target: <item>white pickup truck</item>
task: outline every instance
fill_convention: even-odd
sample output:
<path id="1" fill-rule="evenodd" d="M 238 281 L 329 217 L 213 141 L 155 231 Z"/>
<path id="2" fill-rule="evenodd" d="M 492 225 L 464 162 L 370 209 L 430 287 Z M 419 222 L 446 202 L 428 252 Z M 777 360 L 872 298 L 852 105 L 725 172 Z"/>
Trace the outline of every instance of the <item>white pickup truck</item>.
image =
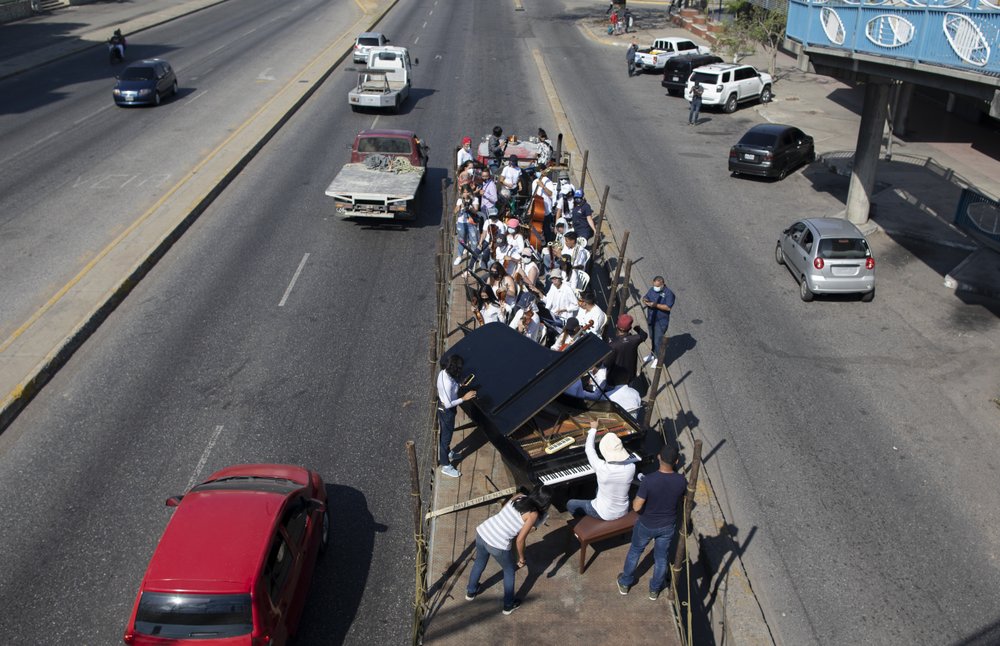
<path id="1" fill-rule="evenodd" d="M 698 45 L 689 39 L 676 37 L 664 37 L 655 39 L 651 47 L 638 49 L 636 53 L 635 62 L 636 69 L 640 71 L 657 70 L 662 70 L 669 59 L 675 56 L 695 53 L 706 54 L 711 53 L 710 48 Z"/>
<path id="2" fill-rule="evenodd" d="M 382 109 L 388 108 L 396 113 L 408 97 L 411 87 L 411 63 L 407 48 L 400 47 L 389 47 L 372 48 L 368 53 L 367 66 L 359 75 L 357 86 L 349 92 L 349 104 L 354 111 L 364 108 Z"/>

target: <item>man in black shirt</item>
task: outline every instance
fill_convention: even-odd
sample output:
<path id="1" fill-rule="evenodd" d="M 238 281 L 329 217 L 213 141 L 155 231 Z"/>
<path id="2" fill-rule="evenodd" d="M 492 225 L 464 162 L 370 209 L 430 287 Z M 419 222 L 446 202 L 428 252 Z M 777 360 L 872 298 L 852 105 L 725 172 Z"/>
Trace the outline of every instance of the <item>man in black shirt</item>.
<path id="1" fill-rule="evenodd" d="M 609 342 L 613 352 L 609 359 L 608 382 L 609 386 L 627 385 L 636 377 L 638 364 L 638 348 L 648 337 L 647 333 L 639 326 L 633 326 L 634 321 L 633 317 L 627 314 L 623 314 L 618 317 L 616 324 L 615 336 Z M 634 333 L 629 332 L 634 329 Z"/>
<path id="2" fill-rule="evenodd" d="M 649 598 L 655 601 L 665 586 L 668 563 L 668 549 L 674 533 L 678 508 L 687 488 L 686 477 L 674 471 L 678 456 L 677 448 L 667 445 L 659 455 L 659 470 L 644 477 L 632 505 L 634 511 L 641 514 L 633 529 L 631 545 L 625 560 L 623 571 L 618 577 L 617 583 L 620 594 L 626 595 L 635 581 L 635 570 L 646 546 L 653 540 L 654 567 L 649 589 Z"/>

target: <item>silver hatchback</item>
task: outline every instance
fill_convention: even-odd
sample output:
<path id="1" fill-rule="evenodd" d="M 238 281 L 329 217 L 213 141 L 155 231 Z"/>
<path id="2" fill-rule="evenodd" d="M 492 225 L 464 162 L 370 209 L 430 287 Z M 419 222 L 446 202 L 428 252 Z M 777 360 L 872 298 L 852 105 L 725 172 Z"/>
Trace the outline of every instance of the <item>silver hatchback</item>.
<path id="1" fill-rule="evenodd" d="M 776 245 L 775 258 L 778 263 L 787 266 L 799 282 L 801 300 L 809 302 L 817 294 L 860 293 L 862 301 L 869 302 L 873 300 L 875 292 L 875 262 L 866 238 L 856 226 L 847 220 L 838 218 L 813 218 L 798 221 L 783 231 Z"/>

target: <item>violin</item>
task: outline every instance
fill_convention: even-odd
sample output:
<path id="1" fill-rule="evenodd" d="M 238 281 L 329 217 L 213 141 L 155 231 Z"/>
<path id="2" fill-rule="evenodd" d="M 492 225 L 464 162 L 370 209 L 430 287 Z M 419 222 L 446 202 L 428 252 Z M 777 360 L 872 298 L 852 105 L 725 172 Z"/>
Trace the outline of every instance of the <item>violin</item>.
<path id="1" fill-rule="evenodd" d="M 560 340 L 561 344 L 557 351 L 562 351 L 571 345 L 586 333 L 593 328 L 595 322 L 592 320 L 580 327 L 578 331 L 570 338 L 566 340 L 567 333 L 564 331 L 561 336 Z"/>

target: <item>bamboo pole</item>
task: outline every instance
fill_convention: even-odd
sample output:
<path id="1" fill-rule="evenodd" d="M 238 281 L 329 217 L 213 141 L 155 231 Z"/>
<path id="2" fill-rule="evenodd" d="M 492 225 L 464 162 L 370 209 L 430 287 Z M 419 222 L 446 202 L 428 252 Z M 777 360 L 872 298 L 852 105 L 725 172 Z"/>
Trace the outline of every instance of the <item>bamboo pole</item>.
<path id="1" fill-rule="evenodd" d="M 671 601 L 676 598 L 677 580 L 686 556 L 686 543 L 689 536 L 689 519 L 699 476 L 701 463 L 702 443 L 701 439 L 695 439 L 692 463 L 686 493 L 683 504 L 682 524 L 680 528 L 677 548 L 671 568 L 670 587 L 668 597 Z"/>

